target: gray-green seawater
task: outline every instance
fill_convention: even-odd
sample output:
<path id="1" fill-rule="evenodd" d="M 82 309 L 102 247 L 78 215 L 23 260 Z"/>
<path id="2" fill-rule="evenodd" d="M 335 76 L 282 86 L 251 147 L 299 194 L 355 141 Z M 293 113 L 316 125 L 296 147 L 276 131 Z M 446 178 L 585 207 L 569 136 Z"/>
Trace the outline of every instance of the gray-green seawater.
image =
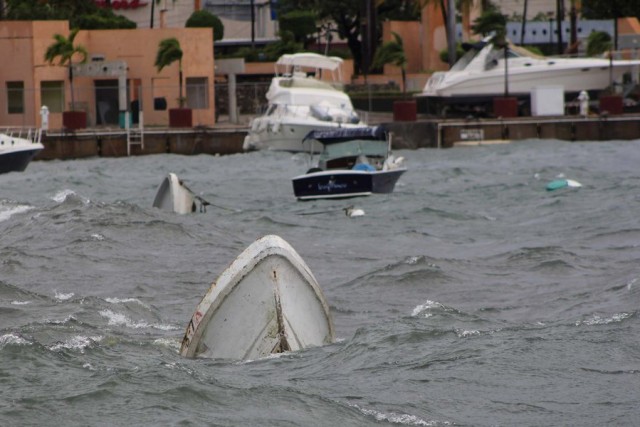
<path id="1" fill-rule="evenodd" d="M 32 162 L 25 172 L 0 175 L 0 426 L 287 426 L 450 425 L 587 426 L 640 425 L 640 140 L 587 143 L 530 140 L 504 145 L 395 152 L 405 157 L 409 168 L 392 194 L 337 201 L 296 202 L 289 179 L 307 169 L 304 155 L 260 152 L 221 157 L 164 155 L 111 159 Z M 256 238 L 275 233 L 289 242 L 309 265 L 329 301 L 338 339 L 333 345 L 251 361 L 189 360 L 178 356 L 179 343 L 194 309 L 215 278 Z M 190 188 L 214 204 L 206 212 L 180 216 L 151 207 L 157 188 L 168 172 L 175 172 Z M 546 192 L 545 185 L 559 176 L 578 180 L 584 187 Z M 341 209 L 352 204 L 366 211 L 365 217 L 348 218 Z"/>

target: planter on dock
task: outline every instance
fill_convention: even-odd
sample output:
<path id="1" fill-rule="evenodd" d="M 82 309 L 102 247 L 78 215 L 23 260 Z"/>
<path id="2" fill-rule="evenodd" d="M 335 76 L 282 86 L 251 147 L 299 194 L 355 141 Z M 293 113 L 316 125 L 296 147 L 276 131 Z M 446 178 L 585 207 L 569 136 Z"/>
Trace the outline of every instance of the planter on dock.
<path id="1" fill-rule="evenodd" d="M 612 115 L 618 115 L 623 113 L 623 97 L 619 95 L 602 95 L 599 99 L 599 110 L 601 114 L 605 112 Z"/>
<path id="2" fill-rule="evenodd" d="M 406 100 L 404 101 L 395 101 L 393 104 L 393 117 L 394 121 L 416 121 L 417 117 L 417 104 L 415 100 Z"/>
<path id="3" fill-rule="evenodd" d="M 70 130 L 73 130 L 86 128 L 86 124 L 87 120 L 86 117 L 86 112 L 82 111 L 64 111 L 63 114 L 63 127 Z"/>
<path id="4" fill-rule="evenodd" d="M 496 117 L 510 118 L 518 116 L 518 105 L 517 98 L 513 97 L 499 97 L 493 99 L 493 112 Z"/>
<path id="5" fill-rule="evenodd" d="M 169 127 L 192 127 L 192 110 L 188 108 L 175 108 L 173 109 L 169 109 Z"/>

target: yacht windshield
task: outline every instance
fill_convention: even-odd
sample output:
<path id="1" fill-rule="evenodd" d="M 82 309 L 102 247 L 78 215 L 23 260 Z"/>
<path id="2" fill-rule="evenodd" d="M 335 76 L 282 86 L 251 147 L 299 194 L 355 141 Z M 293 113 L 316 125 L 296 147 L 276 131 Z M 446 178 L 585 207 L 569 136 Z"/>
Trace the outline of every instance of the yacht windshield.
<path id="1" fill-rule="evenodd" d="M 460 71 L 466 68 L 475 56 L 478 54 L 479 50 L 475 49 L 476 48 L 471 48 L 451 67 L 450 71 Z"/>

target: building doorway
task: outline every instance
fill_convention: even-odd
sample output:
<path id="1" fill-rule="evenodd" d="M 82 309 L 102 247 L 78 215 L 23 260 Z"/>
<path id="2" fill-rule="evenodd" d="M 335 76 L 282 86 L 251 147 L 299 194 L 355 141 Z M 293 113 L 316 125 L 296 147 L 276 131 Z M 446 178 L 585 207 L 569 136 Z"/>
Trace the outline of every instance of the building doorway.
<path id="1" fill-rule="evenodd" d="M 95 80 L 95 100 L 96 104 L 95 108 L 96 114 L 96 125 L 119 125 L 119 101 L 118 82 L 117 78 L 112 80 Z"/>

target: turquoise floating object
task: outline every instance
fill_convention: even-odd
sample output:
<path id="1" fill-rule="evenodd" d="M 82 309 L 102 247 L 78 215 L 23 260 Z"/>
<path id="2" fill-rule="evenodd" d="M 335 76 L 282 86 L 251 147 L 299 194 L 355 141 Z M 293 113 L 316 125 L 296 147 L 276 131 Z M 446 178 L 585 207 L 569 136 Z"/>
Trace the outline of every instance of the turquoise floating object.
<path id="1" fill-rule="evenodd" d="M 560 180 L 555 180 L 548 183 L 546 187 L 546 191 L 552 191 L 564 188 L 575 188 L 582 187 L 582 184 L 574 180 L 566 179 L 558 179 Z"/>

